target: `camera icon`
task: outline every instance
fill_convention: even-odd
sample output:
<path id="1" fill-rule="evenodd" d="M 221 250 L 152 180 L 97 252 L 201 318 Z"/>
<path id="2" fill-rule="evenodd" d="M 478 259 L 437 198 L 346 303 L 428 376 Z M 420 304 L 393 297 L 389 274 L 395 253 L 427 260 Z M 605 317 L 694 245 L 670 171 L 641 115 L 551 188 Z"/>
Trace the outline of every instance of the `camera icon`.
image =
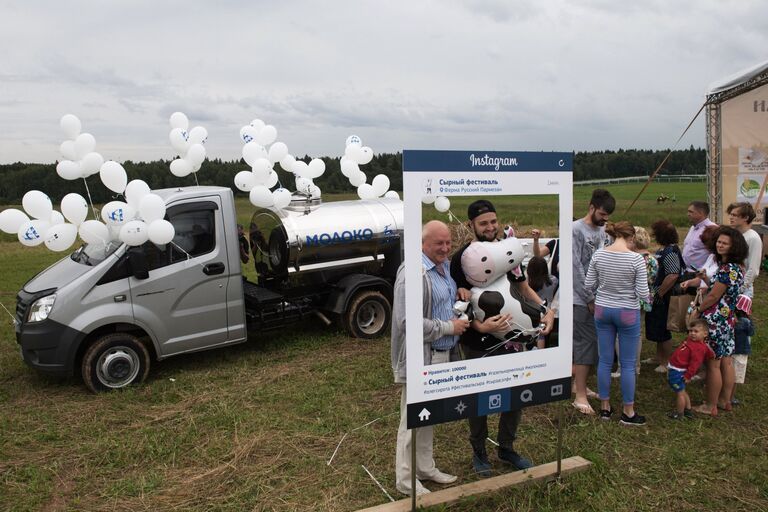
<path id="1" fill-rule="evenodd" d="M 502 398 L 500 394 L 489 395 L 488 409 L 497 409 L 501 407 Z"/>

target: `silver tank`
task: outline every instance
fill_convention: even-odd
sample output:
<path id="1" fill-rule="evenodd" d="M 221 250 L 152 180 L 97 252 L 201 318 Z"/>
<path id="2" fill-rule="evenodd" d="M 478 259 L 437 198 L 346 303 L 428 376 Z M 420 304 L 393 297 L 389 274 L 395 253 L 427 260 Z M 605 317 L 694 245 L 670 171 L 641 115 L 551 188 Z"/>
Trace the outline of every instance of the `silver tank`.
<path id="1" fill-rule="evenodd" d="M 385 198 L 322 203 L 319 199 L 310 199 L 295 195 L 290 205 L 283 210 L 258 209 L 253 215 L 249 229 L 250 243 L 260 281 L 265 277 L 283 281 L 287 278 L 294 284 L 310 284 L 314 279 L 319 282 L 330 279 L 329 272 L 362 272 L 371 274 L 394 273 L 402 257 L 400 241 L 403 228 L 403 204 L 401 200 Z"/>

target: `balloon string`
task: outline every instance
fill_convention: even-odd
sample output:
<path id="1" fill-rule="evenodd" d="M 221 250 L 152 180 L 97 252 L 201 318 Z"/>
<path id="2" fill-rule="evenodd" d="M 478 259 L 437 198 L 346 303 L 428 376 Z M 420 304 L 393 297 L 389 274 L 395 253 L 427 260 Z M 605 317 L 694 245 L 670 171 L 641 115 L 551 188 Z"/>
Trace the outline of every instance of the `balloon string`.
<path id="1" fill-rule="evenodd" d="M 13 314 L 10 313 L 10 312 L 2 302 L 0 302 L 0 306 L 6 311 L 11 318 L 14 325 L 16 325 L 17 321 Z"/>
<path id="2" fill-rule="evenodd" d="M 457 225 L 464 231 L 465 236 L 472 236 L 472 234 L 464 223 L 460 221 L 458 217 L 457 218 L 449 208 L 448 212 L 449 222 L 456 221 Z"/>
<path id="3" fill-rule="evenodd" d="M 94 219 L 98 220 L 98 217 L 94 206 L 93 203 L 87 182 L 86 178 L 84 177 L 83 179 L 88 197 L 94 217 Z"/>
<path id="4" fill-rule="evenodd" d="M 192 257 L 188 252 L 172 241 L 168 242 L 186 255 L 188 261 L 192 259 Z M 196 262 L 197 265 L 204 269 L 205 269 L 205 267 L 202 263 L 198 262 Z"/>
<path id="5" fill-rule="evenodd" d="M 192 174 L 194 174 L 195 181 L 197 186 L 199 187 L 199 184 L 196 172 Z"/>

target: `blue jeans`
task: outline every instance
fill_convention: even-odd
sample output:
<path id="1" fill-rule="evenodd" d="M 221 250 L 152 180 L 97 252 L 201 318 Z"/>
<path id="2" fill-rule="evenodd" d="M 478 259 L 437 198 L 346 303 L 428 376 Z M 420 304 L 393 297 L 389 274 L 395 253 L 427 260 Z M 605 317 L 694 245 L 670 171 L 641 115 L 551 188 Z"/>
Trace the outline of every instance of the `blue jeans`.
<path id="1" fill-rule="evenodd" d="M 608 400 L 610 396 L 611 370 L 614 358 L 614 346 L 618 334 L 619 360 L 621 372 L 620 382 L 623 402 L 627 406 L 634 403 L 636 380 L 637 347 L 640 342 L 640 309 L 634 309 L 601 307 L 595 305 L 595 324 L 597 332 L 599 357 L 597 371 L 598 394 L 601 400 Z"/>

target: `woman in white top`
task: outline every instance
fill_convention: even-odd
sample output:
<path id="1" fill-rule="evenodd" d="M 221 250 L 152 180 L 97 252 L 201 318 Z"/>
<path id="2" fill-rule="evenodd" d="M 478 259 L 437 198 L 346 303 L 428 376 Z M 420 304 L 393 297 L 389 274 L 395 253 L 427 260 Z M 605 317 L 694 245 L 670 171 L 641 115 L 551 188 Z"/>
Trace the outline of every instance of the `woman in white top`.
<path id="1" fill-rule="evenodd" d="M 645 261 L 641 255 L 631 250 L 635 235 L 635 228 L 627 221 L 606 225 L 606 233 L 614 238 L 614 243 L 607 248 L 596 251 L 590 263 L 585 281 L 586 289 L 596 290 L 594 318 L 598 337 L 598 350 L 599 358 L 597 372 L 598 392 L 601 403 L 600 418 L 609 420 L 613 411 L 610 404 L 611 367 L 614 359 L 614 344 L 618 335 L 621 375 L 620 380 L 623 404 L 623 411 L 620 422 L 626 425 L 645 425 L 645 418 L 634 411 L 634 398 L 636 382 L 635 368 L 637 356 L 637 347 L 640 342 L 640 300 L 650 300 Z"/>

